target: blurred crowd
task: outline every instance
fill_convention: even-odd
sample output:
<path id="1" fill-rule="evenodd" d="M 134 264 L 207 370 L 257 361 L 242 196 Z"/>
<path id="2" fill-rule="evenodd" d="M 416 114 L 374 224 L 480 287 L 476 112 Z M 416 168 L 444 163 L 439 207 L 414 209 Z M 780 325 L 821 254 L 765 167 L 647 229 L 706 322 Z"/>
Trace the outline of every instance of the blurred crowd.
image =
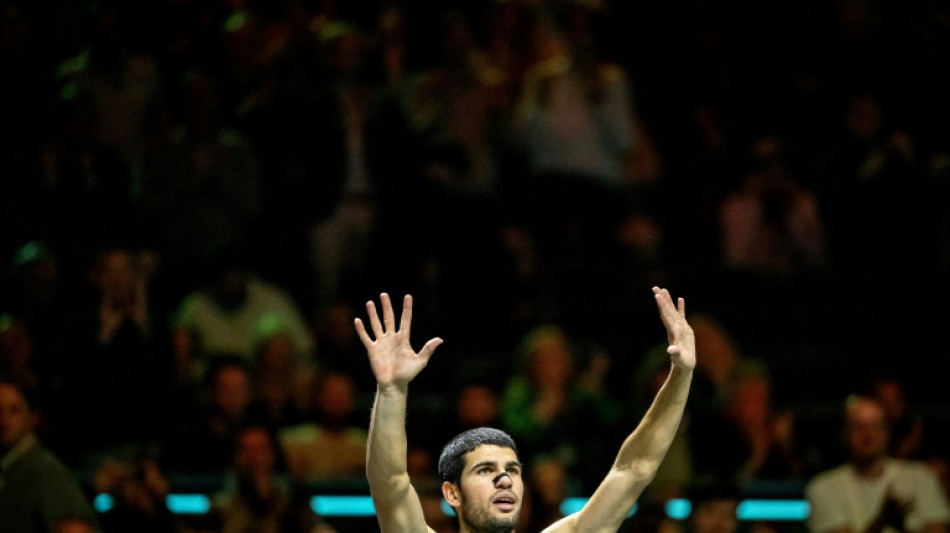
<path id="1" fill-rule="evenodd" d="M 375 385 L 351 322 L 380 291 L 415 295 L 417 343 L 439 334 L 448 342 L 416 386 L 410 434 L 412 473 L 425 496 L 438 446 L 458 431 L 485 424 L 505 428 L 519 442 L 534 487 L 526 530 L 551 522 L 564 496 L 589 494 L 619 443 L 642 415 L 665 372 L 665 342 L 648 289 L 658 284 L 687 299 L 701 365 L 685 424 L 650 494 L 657 500 L 686 495 L 693 481 L 710 478 L 797 495 L 810 477 L 844 459 L 837 432 L 839 408 L 850 391 L 876 396 L 885 404 L 895 457 L 929 461 L 945 482 L 948 443 L 932 429 L 950 416 L 935 387 L 947 369 L 945 346 L 926 332 L 943 326 L 933 303 L 946 294 L 950 259 L 950 83 L 940 74 L 950 62 L 950 9 L 938 2 L 857 0 L 640 2 L 513 0 L 424 3 L 373 0 L 163 0 L 75 2 L 3 0 L 0 6 L 0 374 L 37 390 L 40 440 L 81 476 L 89 493 L 113 493 L 126 513 L 102 524 L 106 533 L 124 531 L 121 519 L 141 519 L 139 532 L 186 527 L 160 512 L 164 494 L 177 485 L 217 491 L 215 520 L 187 525 L 197 531 L 329 531 L 293 498 L 321 486 L 348 487 L 363 476 L 365 435 Z"/>

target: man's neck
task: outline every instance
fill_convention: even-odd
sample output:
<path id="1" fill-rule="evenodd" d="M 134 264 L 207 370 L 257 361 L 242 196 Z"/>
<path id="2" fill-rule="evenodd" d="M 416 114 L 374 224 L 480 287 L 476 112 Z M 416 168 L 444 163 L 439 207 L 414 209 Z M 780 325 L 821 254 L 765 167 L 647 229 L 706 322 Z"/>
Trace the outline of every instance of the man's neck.
<path id="1" fill-rule="evenodd" d="M 859 477 L 871 479 L 878 478 L 884 474 L 887 461 L 886 455 L 866 460 L 852 460 L 851 464 L 854 470 Z"/>
<path id="2" fill-rule="evenodd" d="M 459 533 L 515 533 L 515 527 L 498 529 L 496 528 L 482 528 L 474 527 L 461 521 Z"/>

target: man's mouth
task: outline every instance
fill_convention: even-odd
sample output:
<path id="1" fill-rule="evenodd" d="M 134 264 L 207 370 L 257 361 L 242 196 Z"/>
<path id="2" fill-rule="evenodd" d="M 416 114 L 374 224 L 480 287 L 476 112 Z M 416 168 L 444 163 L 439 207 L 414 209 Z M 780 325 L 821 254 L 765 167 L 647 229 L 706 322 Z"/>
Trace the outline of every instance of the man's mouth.
<path id="1" fill-rule="evenodd" d="M 502 493 L 498 495 L 492 500 L 492 504 L 502 510 L 507 511 L 511 511 L 515 509 L 516 505 L 516 498 L 511 494 Z"/>

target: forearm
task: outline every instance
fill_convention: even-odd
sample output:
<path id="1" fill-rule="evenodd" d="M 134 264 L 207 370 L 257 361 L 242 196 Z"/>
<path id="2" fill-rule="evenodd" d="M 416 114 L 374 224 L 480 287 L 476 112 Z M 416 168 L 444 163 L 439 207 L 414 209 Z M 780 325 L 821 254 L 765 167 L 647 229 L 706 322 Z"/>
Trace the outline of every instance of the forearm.
<path id="1" fill-rule="evenodd" d="M 692 378 L 693 372 L 674 366 L 644 417 L 632 434 L 624 441 L 614 464 L 614 469 L 622 469 L 636 468 L 638 473 L 654 475 L 665 456 L 677 432 L 683 416 Z"/>
<path id="2" fill-rule="evenodd" d="M 677 432 L 684 410 L 693 372 L 674 367 L 639 425 L 624 441 L 613 465 L 606 477 L 582 510 L 553 531 L 616 531 L 642 492 L 653 479 Z"/>
<path id="3" fill-rule="evenodd" d="M 405 426 L 407 410 L 407 386 L 394 386 L 378 387 L 370 422 L 367 445 L 367 477 L 374 497 L 385 499 L 390 497 L 394 498 L 407 488 L 409 480 L 407 470 L 407 440 Z"/>

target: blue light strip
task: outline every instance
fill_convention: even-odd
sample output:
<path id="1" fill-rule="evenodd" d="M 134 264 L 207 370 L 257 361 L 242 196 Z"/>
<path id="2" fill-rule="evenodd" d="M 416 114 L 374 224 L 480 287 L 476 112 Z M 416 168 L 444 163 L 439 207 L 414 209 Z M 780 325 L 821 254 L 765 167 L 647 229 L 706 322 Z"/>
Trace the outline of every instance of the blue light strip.
<path id="1" fill-rule="evenodd" d="M 788 521 L 804 521 L 810 513 L 810 507 L 806 500 L 744 500 L 737 507 L 737 517 L 741 520 L 765 520 Z"/>
<path id="2" fill-rule="evenodd" d="M 166 504 L 169 510 L 175 514 L 187 514 L 192 515 L 208 513 L 211 508 L 211 502 L 209 496 L 202 494 L 190 494 L 177 493 L 166 496 Z"/>
<path id="3" fill-rule="evenodd" d="M 562 501 L 560 509 L 564 516 L 580 511 L 589 499 L 585 497 L 569 497 Z M 636 511 L 637 505 L 636 503 L 628 515 L 629 516 L 633 515 Z"/>
<path id="4" fill-rule="evenodd" d="M 315 495 L 310 500 L 310 506 L 314 513 L 323 516 L 375 516 L 375 508 L 371 498 L 366 496 Z"/>
<path id="5" fill-rule="evenodd" d="M 740 502 L 737 508 L 737 519 L 745 521 L 756 520 L 803 521 L 809 516 L 810 508 L 806 500 L 782 500 L 748 499 Z M 329 517 L 366 517 L 375 515 L 375 509 L 371 497 L 361 495 L 316 495 L 310 498 L 310 507 L 316 514 Z M 211 508 L 211 501 L 208 495 L 175 493 L 167 496 L 166 503 L 170 511 L 176 514 L 207 514 Z M 670 499 L 665 506 L 665 512 L 670 519 L 681 520 L 688 518 L 692 511 L 691 501 L 684 499 Z M 581 496 L 564 499 L 560 510 L 566 515 L 579 511 L 589 499 Z M 106 493 L 99 493 L 93 500 L 93 507 L 99 513 L 106 513 L 114 507 L 114 498 Z M 454 512 L 443 499 L 441 506 L 444 513 L 454 517 Z M 633 515 L 637 509 L 636 504 L 629 515 Z"/>
<path id="6" fill-rule="evenodd" d="M 665 505 L 665 512 L 669 518 L 677 520 L 684 520 L 692 513 L 692 504 L 688 499 L 675 498 L 667 501 Z"/>

